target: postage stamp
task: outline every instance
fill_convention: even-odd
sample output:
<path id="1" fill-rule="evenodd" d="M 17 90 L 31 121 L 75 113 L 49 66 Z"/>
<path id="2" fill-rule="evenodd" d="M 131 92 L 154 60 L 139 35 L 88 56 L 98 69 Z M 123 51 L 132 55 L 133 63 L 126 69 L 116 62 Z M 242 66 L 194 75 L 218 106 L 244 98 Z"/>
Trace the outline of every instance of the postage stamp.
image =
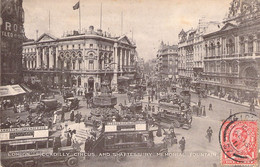
<path id="1" fill-rule="evenodd" d="M 251 113 L 239 113 L 232 115 L 222 123 L 219 136 L 219 140 L 222 151 L 221 158 L 222 165 L 253 165 L 257 164 L 258 148 L 258 127 L 257 116 Z"/>

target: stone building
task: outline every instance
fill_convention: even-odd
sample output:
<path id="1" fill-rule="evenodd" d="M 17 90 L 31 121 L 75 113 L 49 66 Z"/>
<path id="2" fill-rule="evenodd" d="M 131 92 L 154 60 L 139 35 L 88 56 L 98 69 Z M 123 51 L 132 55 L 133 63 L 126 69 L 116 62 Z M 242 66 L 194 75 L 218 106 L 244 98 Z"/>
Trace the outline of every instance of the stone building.
<path id="1" fill-rule="evenodd" d="M 161 42 L 159 50 L 157 52 L 157 70 L 158 75 L 161 79 L 164 78 L 164 79 L 175 78 L 178 73 L 177 69 L 178 65 L 178 46 L 176 45 L 167 45 L 162 42 Z"/>
<path id="2" fill-rule="evenodd" d="M 260 2 L 257 0 L 233 0 L 230 7 L 228 17 L 223 21 L 224 25 L 221 29 L 204 35 L 205 49 L 204 68 L 204 72 L 201 83 L 205 85 L 206 89 L 213 94 L 221 96 L 229 96 L 235 99 L 241 99 L 247 101 L 252 102 L 252 99 L 259 99 L 260 75 L 259 73 L 260 69 Z"/>
<path id="3" fill-rule="evenodd" d="M 23 54 L 24 76 L 25 81 L 30 82 L 35 82 L 39 81 L 44 85 L 51 87 L 72 87 L 82 88 L 90 90 L 99 90 L 101 84 L 105 79 L 109 81 L 112 88 L 117 89 L 118 84 L 118 80 L 120 80 L 120 76 L 123 76 L 133 80 L 135 76 L 135 62 L 137 54 L 135 44 L 130 41 L 127 36 L 113 37 L 108 33 L 101 30 L 94 30 L 94 26 L 90 26 L 88 30 L 81 34 L 75 31 L 73 33 L 60 38 L 57 38 L 50 34 L 46 33 L 42 35 L 35 41 L 30 41 L 23 44 Z"/>

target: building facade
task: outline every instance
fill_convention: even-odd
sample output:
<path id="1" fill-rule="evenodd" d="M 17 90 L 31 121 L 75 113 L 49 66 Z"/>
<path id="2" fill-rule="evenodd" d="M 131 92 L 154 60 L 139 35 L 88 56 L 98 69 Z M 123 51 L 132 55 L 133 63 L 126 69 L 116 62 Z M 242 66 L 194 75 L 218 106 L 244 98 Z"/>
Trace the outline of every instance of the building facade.
<path id="1" fill-rule="evenodd" d="M 204 72 L 201 83 L 203 83 L 208 91 L 216 95 L 223 96 L 229 95 L 237 99 L 241 99 L 247 101 L 252 102 L 252 99 L 259 99 L 260 83 L 260 7 L 260 3 L 256 0 L 233 0 L 230 8 L 228 17 L 223 21 L 224 25 L 220 30 L 203 35 L 205 43 Z"/>
<path id="2" fill-rule="evenodd" d="M 136 46 L 129 40 L 127 36 L 115 37 L 111 37 L 109 33 L 104 33 L 100 30 L 95 31 L 93 26 L 90 26 L 86 33 L 80 34 L 76 31 L 69 35 L 59 38 L 57 38 L 49 34 L 44 34 L 35 41 L 30 41 L 23 44 L 23 52 L 24 78 L 26 82 L 30 82 L 41 81 L 42 84 L 51 87 L 51 86 L 58 87 L 75 87 L 88 89 L 89 91 L 94 90 L 100 90 L 100 83 L 107 79 L 111 83 L 111 87 L 116 90 L 118 85 L 118 77 L 123 76 L 133 79 L 135 74 L 135 60 L 137 59 Z"/>
<path id="3" fill-rule="evenodd" d="M 1 0 L 1 16 L 2 20 L 1 31 L 1 56 L 0 81 L 0 85 L 16 84 L 21 82 L 22 78 L 22 45 L 24 38 L 24 29 L 23 25 L 24 21 L 24 11 L 22 5 L 24 0 Z"/>
<path id="4" fill-rule="evenodd" d="M 179 33 L 178 54 L 178 80 L 181 85 L 185 85 L 187 84 L 189 85 L 193 78 L 193 59 L 194 50 L 193 48 L 194 38 L 196 30 L 192 29 L 186 32 L 183 30 Z"/>
<path id="5" fill-rule="evenodd" d="M 176 45 L 167 45 L 162 42 L 161 43 L 159 50 L 157 52 L 157 72 L 159 77 L 164 78 L 176 78 L 176 77 L 178 73 L 177 69 L 178 67 L 178 46 Z"/>

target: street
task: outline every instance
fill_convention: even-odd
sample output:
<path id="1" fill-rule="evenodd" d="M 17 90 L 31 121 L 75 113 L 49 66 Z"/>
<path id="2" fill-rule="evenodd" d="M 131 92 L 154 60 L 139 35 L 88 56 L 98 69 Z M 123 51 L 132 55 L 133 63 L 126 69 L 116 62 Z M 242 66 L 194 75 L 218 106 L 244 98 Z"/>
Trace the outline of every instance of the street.
<path id="1" fill-rule="evenodd" d="M 167 157 L 154 156 L 150 157 L 149 156 L 135 157 L 127 157 L 126 161 L 118 163 L 113 156 L 109 157 L 106 156 L 102 157 L 92 157 L 87 160 L 83 160 L 79 163 L 79 167 L 100 166 L 116 166 L 126 166 L 130 167 L 135 166 L 149 166 L 153 167 L 158 166 L 170 166 L 168 167 L 177 166 L 188 166 L 192 163 L 194 167 L 208 167 L 216 165 L 220 167 L 220 156 L 221 151 L 219 141 L 219 132 L 222 121 L 226 119 L 230 114 L 230 109 L 232 109 L 232 113 L 243 112 L 249 112 L 247 107 L 240 106 L 235 104 L 208 97 L 209 98 L 202 98 L 201 103 L 206 106 L 206 116 L 198 117 L 194 116 L 191 129 L 187 130 L 179 128 L 175 130 L 178 141 L 184 136 L 186 140 L 186 147 L 183 155 L 181 153 L 178 143 L 169 148 L 169 156 Z M 115 94 L 118 99 L 117 108 L 120 103 L 124 104 L 128 97 L 124 94 Z M 90 109 L 86 109 L 85 104 L 82 100 L 80 103 L 81 106 L 79 110 L 83 115 L 89 114 Z M 210 144 L 206 136 L 206 131 L 210 125 L 213 131 L 212 140 Z M 57 167 L 64 166 L 64 164 L 47 164 L 46 166 L 53 167 Z M 191 101 L 195 102 L 198 101 L 197 95 L 192 93 L 192 97 Z M 211 102 L 213 106 L 213 111 L 208 111 L 208 107 Z M 259 114 L 259 109 L 255 112 Z M 69 115 L 66 115 L 68 120 Z M 143 106 L 146 104 L 145 102 Z"/>

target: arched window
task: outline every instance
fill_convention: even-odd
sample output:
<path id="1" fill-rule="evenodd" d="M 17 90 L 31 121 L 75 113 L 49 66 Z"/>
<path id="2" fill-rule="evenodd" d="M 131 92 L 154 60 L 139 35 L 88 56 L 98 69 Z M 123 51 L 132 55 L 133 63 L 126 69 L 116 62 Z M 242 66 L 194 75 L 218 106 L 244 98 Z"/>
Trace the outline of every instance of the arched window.
<path id="1" fill-rule="evenodd" d="M 245 52 L 245 42 L 244 37 L 240 37 L 240 54 L 244 54 Z"/>
<path id="2" fill-rule="evenodd" d="M 253 36 L 249 36 L 248 41 L 248 53 L 253 53 Z"/>
<path id="3" fill-rule="evenodd" d="M 79 75 L 78 80 L 78 87 L 82 86 L 81 85 L 81 77 Z"/>

